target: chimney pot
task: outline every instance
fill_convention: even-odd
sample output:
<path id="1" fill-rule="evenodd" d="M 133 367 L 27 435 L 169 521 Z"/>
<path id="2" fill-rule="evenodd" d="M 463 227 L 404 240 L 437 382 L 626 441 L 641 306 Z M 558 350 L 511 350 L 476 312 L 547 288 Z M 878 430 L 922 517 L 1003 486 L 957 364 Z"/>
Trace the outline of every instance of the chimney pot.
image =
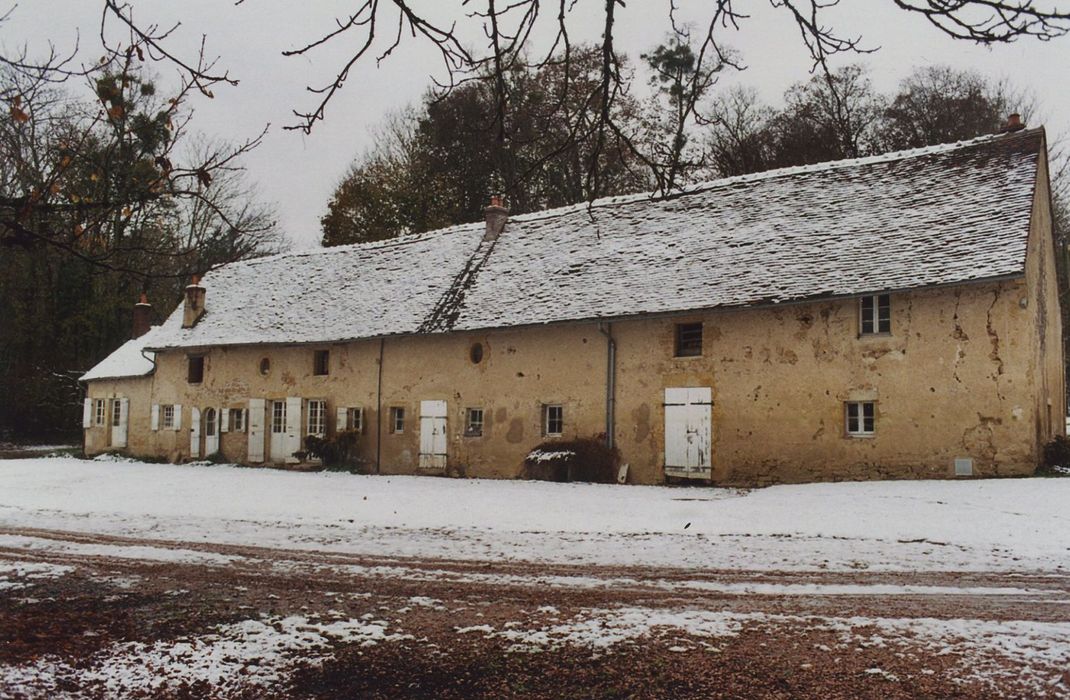
<path id="1" fill-rule="evenodd" d="M 200 285 L 200 276 L 194 275 L 191 279 L 191 284 L 186 287 L 183 314 L 183 328 L 191 328 L 199 321 L 205 310 L 205 301 L 206 291 L 204 287 Z"/>
<path id="2" fill-rule="evenodd" d="M 151 329 L 153 314 L 153 308 L 148 301 L 147 294 L 142 291 L 138 303 L 134 305 L 132 316 L 132 338 L 139 338 Z"/>
<path id="3" fill-rule="evenodd" d="M 1021 117 L 1019 113 L 1013 113 L 1008 116 L 1006 124 L 1001 129 L 1001 133 L 1009 133 L 1019 131 L 1025 128 L 1025 125 L 1021 122 Z"/>
<path id="4" fill-rule="evenodd" d="M 486 242 L 497 240 L 497 239 L 503 231 L 508 219 L 509 209 L 505 207 L 501 196 L 491 196 L 490 203 L 485 209 L 486 225 L 486 230 L 482 241 Z"/>

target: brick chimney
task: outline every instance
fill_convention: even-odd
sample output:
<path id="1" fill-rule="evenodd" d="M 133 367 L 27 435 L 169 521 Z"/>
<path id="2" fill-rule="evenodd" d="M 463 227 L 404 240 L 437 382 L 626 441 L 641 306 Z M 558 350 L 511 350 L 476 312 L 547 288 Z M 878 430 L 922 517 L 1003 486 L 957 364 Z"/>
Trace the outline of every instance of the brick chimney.
<path id="1" fill-rule="evenodd" d="M 1017 113 L 1013 113 L 1008 116 L 1007 122 L 1000 128 L 1000 133 L 1010 133 L 1019 131 L 1025 129 L 1025 125 L 1021 120 L 1021 115 Z"/>
<path id="2" fill-rule="evenodd" d="M 490 205 L 485 208 L 486 228 L 483 241 L 487 242 L 496 240 L 503 231 L 508 219 L 509 209 L 504 206 L 501 196 L 491 196 Z"/>
<path id="3" fill-rule="evenodd" d="M 134 307 L 132 317 L 132 338 L 139 338 L 151 329 L 153 314 L 153 308 L 148 301 L 146 293 L 142 292 L 139 301 Z"/>
<path id="4" fill-rule="evenodd" d="M 200 277 L 195 275 L 191 278 L 191 282 L 185 289 L 185 297 L 183 313 L 183 328 L 192 328 L 198 321 L 203 314 L 205 309 L 205 303 L 206 291 L 204 287 L 200 285 Z"/>

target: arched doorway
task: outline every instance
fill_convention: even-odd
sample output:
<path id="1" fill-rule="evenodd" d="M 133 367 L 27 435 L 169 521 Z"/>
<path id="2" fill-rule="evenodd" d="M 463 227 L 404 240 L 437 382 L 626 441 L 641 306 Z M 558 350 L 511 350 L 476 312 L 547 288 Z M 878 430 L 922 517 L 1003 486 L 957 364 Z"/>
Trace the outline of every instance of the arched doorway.
<path id="1" fill-rule="evenodd" d="M 218 414 L 216 409 L 210 407 L 203 410 L 205 450 L 206 457 L 216 454 L 219 450 L 219 435 Z"/>

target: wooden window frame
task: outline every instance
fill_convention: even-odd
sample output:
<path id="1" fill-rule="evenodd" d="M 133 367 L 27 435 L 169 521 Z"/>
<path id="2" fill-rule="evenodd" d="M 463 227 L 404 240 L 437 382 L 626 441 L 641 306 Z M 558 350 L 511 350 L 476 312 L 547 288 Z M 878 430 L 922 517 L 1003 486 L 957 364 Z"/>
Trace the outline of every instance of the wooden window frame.
<path id="1" fill-rule="evenodd" d="M 389 412 L 390 421 L 389 424 L 389 432 L 392 434 L 404 434 L 405 412 L 404 407 L 396 406 L 391 406 Z"/>
<path id="2" fill-rule="evenodd" d="M 884 336 L 891 335 L 891 294 L 878 294 L 876 295 L 867 295 L 859 298 L 858 308 L 859 328 L 859 336 Z"/>
<path id="3" fill-rule="evenodd" d="M 245 432 L 244 417 L 243 409 L 239 408 L 229 408 L 229 424 L 228 428 L 229 432 Z"/>
<path id="4" fill-rule="evenodd" d="M 110 427 L 115 428 L 121 426 L 122 410 L 122 406 L 121 399 L 112 399 L 111 404 Z"/>
<path id="5" fill-rule="evenodd" d="M 330 349 L 320 349 L 314 351 L 313 360 L 313 376 L 328 376 L 330 373 Z"/>
<path id="6" fill-rule="evenodd" d="M 543 404 L 543 435 L 546 437 L 559 437 L 563 435 L 564 425 L 564 413 L 562 404 Z M 552 414 L 556 412 L 558 414 L 555 418 Z M 554 430 L 555 422 L 557 430 Z"/>
<path id="7" fill-rule="evenodd" d="M 686 322 L 674 324 L 674 357 L 679 358 L 701 357 L 703 353 L 703 322 Z M 697 329 L 697 343 L 694 336 Z M 685 334 L 691 334 L 691 337 L 685 337 Z"/>
<path id="8" fill-rule="evenodd" d="M 286 428 L 287 412 L 285 400 L 271 400 L 271 413 L 269 423 L 269 430 L 271 434 L 282 434 L 286 433 Z"/>
<path id="9" fill-rule="evenodd" d="M 100 427 L 105 426 L 106 408 L 106 399 L 94 399 L 94 425 Z"/>
<path id="10" fill-rule="evenodd" d="M 844 416 L 845 420 L 844 427 L 846 436 L 850 438 L 871 438 L 875 436 L 876 430 L 876 401 L 847 401 L 844 405 Z"/>
<path id="11" fill-rule="evenodd" d="M 219 435 L 219 411 L 213 407 L 207 407 L 202 412 L 204 423 L 204 433 L 205 437 L 215 437 Z"/>
<path id="12" fill-rule="evenodd" d="M 162 430 L 173 430 L 175 421 L 175 406 L 171 404 L 161 406 L 161 418 L 160 422 Z"/>
<path id="13" fill-rule="evenodd" d="M 324 437 L 326 434 L 327 422 L 326 418 L 327 410 L 327 404 L 325 399 L 308 399 L 306 402 L 306 428 L 305 433 L 309 435 L 314 435 L 318 437 Z"/>
<path id="14" fill-rule="evenodd" d="M 465 418 L 464 437 L 482 437 L 484 426 L 484 409 L 480 407 L 470 407 L 465 409 Z"/>
<path id="15" fill-rule="evenodd" d="M 347 407 L 346 414 L 347 429 L 363 434 L 364 430 L 364 412 L 362 407 Z"/>

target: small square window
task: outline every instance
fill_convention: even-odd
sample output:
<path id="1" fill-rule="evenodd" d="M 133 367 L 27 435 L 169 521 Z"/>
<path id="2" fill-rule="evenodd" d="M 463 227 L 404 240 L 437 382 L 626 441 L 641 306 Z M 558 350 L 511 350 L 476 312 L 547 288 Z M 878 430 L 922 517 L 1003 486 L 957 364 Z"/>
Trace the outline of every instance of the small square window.
<path id="1" fill-rule="evenodd" d="M 544 435 L 549 436 L 560 436 L 563 432 L 563 406 L 555 404 L 548 404 L 543 406 L 543 421 Z"/>
<path id="2" fill-rule="evenodd" d="M 324 376 L 329 374 L 329 350 L 317 350 L 314 354 L 314 375 L 319 376 Z"/>
<path id="3" fill-rule="evenodd" d="M 482 408 L 467 408 L 466 411 L 464 435 L 468 437 L 478 437 L 483 435 L 483 430 L 484 414 Z"/>
<path id="4" fill-rule="evenodd" d="M 94 423 L 98 426 L 103 426 L 105 421 L 106 407 L 106 403 L 104 399 L 96 399 L 94 405 Z"/>
<path id="5" fill-rule="evenodd" d="M 351 407 L 347 409 L 347 424 L 346 428 L 359 433 L 363 433 L 364 429 L 363 410 L 361 407 Z"/>
<path id="6" fill-rule="evenodd" d="M 675 325 L 675 357 L 693 357 L 702 355 L 702 337 L 703 323 L 686 323 Z"/>
<path id="7" fill-rule="evenodd" d="M 890 294 L 864 296 L 860 300 L 860 335 L 888 334 L 891 332 L 890 315 Z"/>
<path id="8" fill-rule="evenodd" d="M 175 414 L 174 405 L 164 405 L 162 408 L 162 424 L 164 429 L 173 429 L 174 427 Z"/>
<path id="9" fill-rule="evenodd" d="M 397 434 L 404 432 L 404 426 L 405 412 L 403 407 L 390 407 L 390 432 Z"/>
<path id="10" fill-rule="evenodd" d="M 204 356 L 188 356 L 188 383 L 193 384 L 198 384 L 203 382 L 204 374 Z"/>
<path id="11" fill-rule="evenodd" d="M 233 432 L 244 432 L 244 414 L 242 409 L 233 408 L 229 410 L 229 430 Z"/>
<path id="12" fill-rule="evenodd" d="M 875 402 L 846 402 L 846 435 L 854 437 L 866 437 L 875 435 Z"/>

